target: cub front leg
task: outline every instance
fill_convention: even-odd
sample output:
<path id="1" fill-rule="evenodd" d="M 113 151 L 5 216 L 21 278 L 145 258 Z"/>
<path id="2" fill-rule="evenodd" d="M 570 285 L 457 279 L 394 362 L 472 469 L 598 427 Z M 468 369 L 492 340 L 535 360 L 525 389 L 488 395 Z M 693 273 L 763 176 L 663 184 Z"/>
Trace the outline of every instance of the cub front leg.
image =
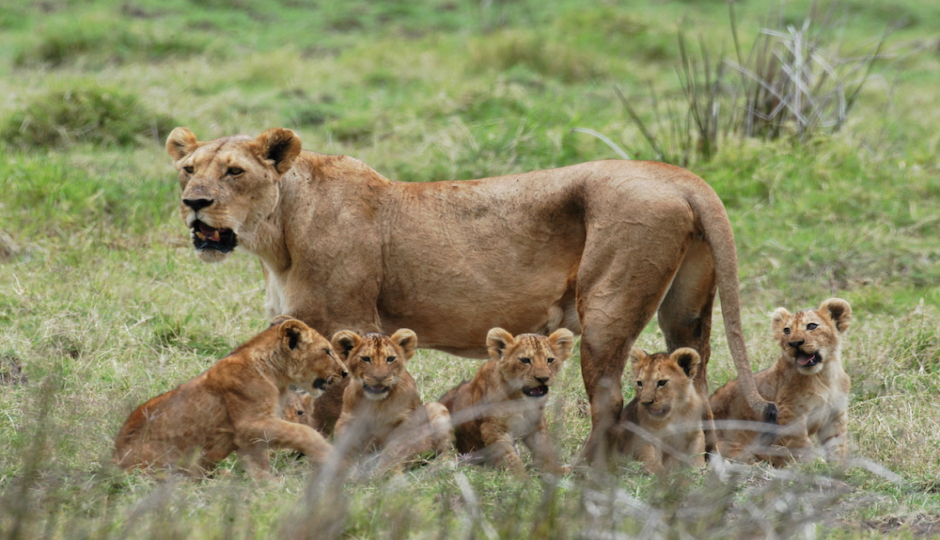
<path id="1" fill-rule="evenodd" d="M 817 433 L 818 441 L 825 452 L 828 460 L 844 466 L 848 456 L 847 431 L 847 414 L 845 410 L 841 410 L 829 423 L 823 425 Z"/>
<path id="2" fill-rule="evenodd" d="M 486 456 L 494 465 L 504 467 L 519 475 L 525 475 L 525 468 L 513 445 L 513 441 L 508 429 L 502 422 L 484 421 L 481 427 L 481 434 L 485 447 Z"/>
<path id="3" fill-rule="evenodd" d="M 236 431 L 235 443 L 241 449 L 246 449 L 241 455 L 246 455 L 251 460 L 260 460 L 260 455 L 257 450 L 250 450 L 255 446 L 260 444 L 291 449 L 304 454 L 311 460 L 321 464 L 327 461 L 332 450 L 332 446 L 317 432 L 308 426 L 290 422 L 277 418 L 264 419 L 238 423 L 235 427 Z M 265 453 L 264 460 L 264 468 L 267 469 L 267 457 Z"/>
<path id="4" fill-rule="evenodd" d="M 795 460 L 802 462 L 806 462 L 812 459 L 813 453 L 812 442 L 809 437 L 805 416 L 796 416 L 786 408 L 781 408 L 778 435 L 775 443 L 772 447 L 768 460 L 774 467 L 783 467 L 789 462 Z"/>
<path id="5" fill-rule="evenodd" d="M 522 440 L 531 452 L 536 468 L 542 471 L 558 475 L 565 475 L 570 472 L 570 468 L 558 465 L 555 454 L 552 441 L 548 433 L 547 427 L 543 418 L 536 430 Z"/>

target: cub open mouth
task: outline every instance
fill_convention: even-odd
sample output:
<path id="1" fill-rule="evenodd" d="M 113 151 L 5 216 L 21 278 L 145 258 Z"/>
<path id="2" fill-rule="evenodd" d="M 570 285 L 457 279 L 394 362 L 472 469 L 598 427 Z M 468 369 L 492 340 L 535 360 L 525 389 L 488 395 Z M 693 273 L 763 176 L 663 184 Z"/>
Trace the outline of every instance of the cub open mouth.
<path id="1" fill-rule="evenodd" d="M 223 228 L 219 229 L 211 227 L 197 219 L 192 226 L 192 235 L 194 247 L 198 250 L 210 249 L 224 253 L 232 252 L 237 244 L 236 234 L 230 229 Z"/>
<path id="2" fill-rule="evenodd" d="M 529 397 L 542 397 L 548 394 L 549 388 L 546 384 L 534 387 L 524 387 L 522 390 L 523 394 Z"/>
<path id="3" fill-rule="evenodd" d="M 799 367 L 803 368 L 812 367 L 821 362 L 821 358 L 818 352 L 814 353 L 805 353 L 801 351 L 797 350 L 795 358 L 796 362 Z"/>
<path id="4" fill-rule="evenodd" d="M 330 383 L 327 379 L 321 378 L 316 378 L 312 385 L 315 389 L 323 391 Z"/>
<path id="5" fill-rule="evenodd" d="M 363 384 L 363 390 L 368 393 L 379 395 L 389 392 L 389 387 L 380 385 L 376 385 L 372 386 Z"/>

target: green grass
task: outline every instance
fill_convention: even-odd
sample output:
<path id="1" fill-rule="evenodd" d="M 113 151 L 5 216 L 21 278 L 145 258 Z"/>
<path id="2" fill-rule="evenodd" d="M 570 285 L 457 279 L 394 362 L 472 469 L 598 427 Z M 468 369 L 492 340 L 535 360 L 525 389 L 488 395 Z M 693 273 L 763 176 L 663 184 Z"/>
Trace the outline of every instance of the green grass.
<path id="1" fill-rule="evenodd" d="M 833 295 L 848 299 L 856 314 L 842 354 L 853 383 L 849 407 L 853 462 L 845 471 L 819 464 L 774 471 L 761 466 L 689 471 L 653 479 L 626 462 L 612 475 L 578 473 L 555 484 L 534 474 L 522 482 L 498 471 L 434 463 L 393 479 L 353 480 L 321 490 L 305 464 L 285 454 L 275 457 L 276 479 L 255 484 L 232 458 L 209 480 L 161 482 L 115 471 L 109 464 L 114 434 L 134 406 L 191 378 L 266 325 L 259 263 L 243 253 L 211 267 L 195 259 L 177 212 L 178 184 L 161 142 L 170 126 L 185 125 L 203 139 L 285 125 L 299 132 L 306 149 L 356 156 L 390 178 L 420 181 L 482 177 L 617 157 L 605 143 L 572 128 L 588 128 L 606 134 L 634 156 L 649 157 L 649 149 L 614 93 L 644 95 L 650 83 L 677 97 L 678 26 L 714 51 L 733 52 L 725 2 L 448 1 L 173 0 L 28 2 L 19 0 L 0 6 L 0 203 L 0 538 L 133 538 L 302 537 L 388 538 L 652 536 L 713 538 L 798 535 L 840 538 L 922 537 L 940 527 L 940 399 L 940 133 L 940 56 L 935 25 L 940 7 L 916 0 L 843 2 L 840 42 L 862 50 L 893 18 L 903 19 L 843 129 L 801 145 L 788 141 L 726 141 L 712 159 L 692 166 L 725 200 L 738 242 L 746 340 L 756 369 L 769 366 L 777 354 L 769 335 L 769 313 L 777 306 L 803 310 Z M 577 356 L 564 369 L 549 412 L 556 445 L 565 462 L 573 462 L 590 427 Z M 479 363 L 422 350 L 410 365 L 424 399 L 433 399 L 474 371 Z M 714 388 L 734 376 L 720 320 L 716 320 L 709 377 Z M 754 37 L 774 1 L 736 3 L 740 36 Z M 812 2 L 801 0 L 783 4 L 785 20 L 799 24 Z M 653 324 L 639 341 L 648 350 L 662 349 L 662 337 Z M 10 374 L 19 365 L 27 380 Z"/>

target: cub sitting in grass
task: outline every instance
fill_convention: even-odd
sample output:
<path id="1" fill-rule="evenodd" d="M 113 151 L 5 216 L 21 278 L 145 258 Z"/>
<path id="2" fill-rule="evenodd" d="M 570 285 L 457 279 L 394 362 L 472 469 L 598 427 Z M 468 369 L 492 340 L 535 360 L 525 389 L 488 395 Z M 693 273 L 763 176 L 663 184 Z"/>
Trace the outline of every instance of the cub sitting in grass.
<path id="1" fill-rule="evenodd" d="M 671 353 L 655 353 L 650 355 L 635 346 L 630 354 L 635 382 L 636 394 L 633 400 L 624 407 L 619 424 L 623 435 L 620 444 L 621 452 L 641 461 L 649 472 L 656 473 L 672 468 L 675 464 L 685 462 L 701 467 L 705 465 L 704 453 L 705 443 L 702 420 L 706 405 L 705 399 L 695 389 L 693 382 L 701 366 L 700 355 L 692 348 L 681 348 Z"/>
<path id="2" fill-rule="evenodd" d="M 234 451 L 253 476 L 267 476 L 269 446 L 290 448 L 304 454 L 316 462 L 325 463 L 333 447 L 317 432 L 308 426 L 277 418 L 279 403 L 292 383 L 315 397 L 322 393 L 324 388 L 346 375 L 345 366 L 334 356 L 329 341 L 299 320 L 281 316 L 275 319 L 270 327 L 239 347 L 196 378 L 141 405 L 126 420 L 116 437 L 115 462 L 124 469 L 143 468 L 177 469 L 195 475 L 208 471 Z"/>
<path id="3" fill-rule="evenodd" d="M 802 461 L 812 459 L 815 454 L 810 437 L 815 436 L 827 456 L 841 462 L 846 459 L 847 408 L 850 379 L 843 369 L 840 357 L 841 335 L 848 329 L 852 315 L 851 307 L 844 299 L 832 298 L 823 302 L 817 310 L 806 310 L 792 314 L 780 307 L 772 315 L 772 332 L 782 351 L 775 365 L 754 375 L 761 396 L 776 403 L 779 409 L 778 426 L 767 426 L 761 438 L 756 431 L 720 421 L 729 420 L 760 422 L 760 418 L 752 412 L 740 390 L 737 380 L 733 380 L 715 392 L 710 401 L 718 429 L 719 447 L 723 456 L 749 462 L 755 458 L 765 460 L 778 467 L 794 459 Z"/>
<path id="4" fill-rule="evenodd" d="M 557 330 L 547 337 L 535 334 L 522 334 L 516 337 L 500 327 L 489 330 L 486 342 L 490 359 L 482 365 L 472 379 L 463 383 L 446 393 L 439 401 L 447 407 L 454 423 L 457 449 L 460 454 L 470 454 L 473 461 L 489 462 L 521 474 L 525 472 L 524 466 L 514 447 L 515 440 L 521 439 L 530 450 L 537 468 L 543 471 L 556 474 L 566 474 L 568 469 L 557 464 L 544 415 L 548 394 L 564 361 L 570 357 L 574 340 L 573 333 L 565 328 Z"/>
<path id="5" fill-rule="evenodd" d="M 399 472 L 408 460 L 427 452 L 446 453 L 452 449 L 452 432 L 449 415 L 445 407 L 435 401 L 422 406 L 414 380 L 406 369 L 406 363 L 414 356 L 417 346 L 417 337 L 413 331 L 401 328 L 390 337 L 377 333 L 370 333 L 363 336 L 350 331 L 340 331 L 333 336 L 332 344 L 346 361 L 350 369 L 351 379 L 344 392 L 342 410 L 335 426 L 334 440 L 340 450 L 349 455 L 357 455 L 369 451 L 379 452 L 375 473 Z"/>

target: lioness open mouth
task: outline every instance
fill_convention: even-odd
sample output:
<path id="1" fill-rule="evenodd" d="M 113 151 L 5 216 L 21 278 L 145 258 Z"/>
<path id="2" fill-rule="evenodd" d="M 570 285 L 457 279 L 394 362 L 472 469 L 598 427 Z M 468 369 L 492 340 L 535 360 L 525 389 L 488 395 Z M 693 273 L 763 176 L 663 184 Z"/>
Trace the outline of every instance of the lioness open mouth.
<path id="1" fill-rule="evenodd" d="M 803 368 L 812 367 L 816 365 L 821 362 L 821 358 L 818 352 L 814 353 L 805 353 L 802 351 L 798 350 L 796 351 L 795 360 L 799 367 Z"/>
<path id="2" fill-rule="evenodd" d="M 219 229 L 211 227 L 201 221 L 197 220 L 192 224 L 192 235 L 194 247 L 198 250 L 210 249 L 224 253 L 232 252 L 237 244 L 236 234 L 230 229 L 223 228 Z"/>
<path id="3" fill-rule="evenodd" d="M 523 394 L 529 397 L 542 397 L 548 394 L 549 388 L 546 384 L 534 387 L 524 387 L 522 390 Z"/>

